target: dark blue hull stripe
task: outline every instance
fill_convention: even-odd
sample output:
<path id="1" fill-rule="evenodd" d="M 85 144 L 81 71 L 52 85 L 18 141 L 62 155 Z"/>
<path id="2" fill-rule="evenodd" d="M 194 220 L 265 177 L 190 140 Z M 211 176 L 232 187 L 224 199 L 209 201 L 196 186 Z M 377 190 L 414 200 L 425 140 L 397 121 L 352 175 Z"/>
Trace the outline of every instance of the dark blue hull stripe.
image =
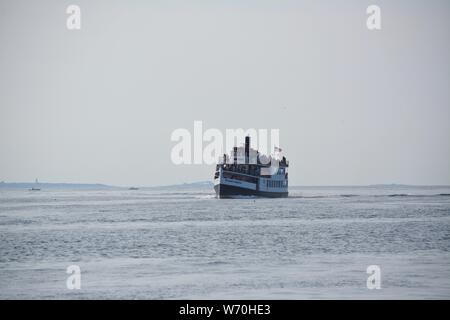
<path id="1" fill-rule="evenodd" d="M 229 185 L 220 184 L 214 186 L 216 194 L 219 198 L 224 198 L 236 196 L 249 196 L 268 197 L 275 198 L 284 197 L 288 197 L 288 192 L 269 192 L 253 190 Z"/>

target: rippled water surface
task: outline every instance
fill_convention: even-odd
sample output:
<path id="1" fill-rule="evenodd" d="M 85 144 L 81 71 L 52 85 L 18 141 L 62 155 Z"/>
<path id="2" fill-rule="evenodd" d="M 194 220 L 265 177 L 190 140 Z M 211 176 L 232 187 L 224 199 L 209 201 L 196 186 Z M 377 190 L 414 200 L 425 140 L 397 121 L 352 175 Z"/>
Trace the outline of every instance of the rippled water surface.
<path id="1" fill-rule="evenodd" d="M 213 191 L 208 189 L 128 190 L 43 190 L 35 192 L 24 190 L 0 190 L 0 298 L 12 299 L 23 298 L 67 299 L 90 298 L 162 299 L 263 298 L 271 299 L 330 298 L 359 299 L 400 298 L 405 299 L 450 298 L 450 187 L 415 187 L 379 186 L 375 187 L 311 187 L 291 188 L 288 199 L 243 198 L 239 199 L 215 199 Z M 81 290 L 66 289 L 66 267 L 75 264 L 81 268 Z M 381 269 L 381 290 L 368 290 L 366 267 L 377 264 Z"/>

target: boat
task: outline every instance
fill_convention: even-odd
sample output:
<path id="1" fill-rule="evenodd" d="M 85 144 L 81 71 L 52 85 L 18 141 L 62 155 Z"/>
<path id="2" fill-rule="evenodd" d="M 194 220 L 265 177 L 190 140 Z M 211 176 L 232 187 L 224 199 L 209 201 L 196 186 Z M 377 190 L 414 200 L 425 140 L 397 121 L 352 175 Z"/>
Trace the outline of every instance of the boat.
<path id="1" fill-rule="evenodd" d="M 232 153 L 232 158 L 225 154 L 216 166 L 214 177 L 214 188 L 217 198 L 233 198 L 243 196 L 251 196 L 277 198 L 288 196 L 288 171 L 289 163 L 284 156 L 281 158 L 281 148 L 275 147 L 273 156 L 260 155 L 260 153 L 250 147 L 250 138 L 248 135 L 245 139 L 245 147 L 234 147 Z"/>
<path id="2" fill-rule="evenodd" d="M 130 187 L 129 190 L 139 190 L 139 188 L 137 187 Z"/>
<path id="3" fill-rule="evenodd" d="M 39 187 L 39 183 L 37 178 L 36 177 L 35 182 L 36 187 L 33 187 L 28 190 L 32 191 L 40 191 L 41 189 Z"/>

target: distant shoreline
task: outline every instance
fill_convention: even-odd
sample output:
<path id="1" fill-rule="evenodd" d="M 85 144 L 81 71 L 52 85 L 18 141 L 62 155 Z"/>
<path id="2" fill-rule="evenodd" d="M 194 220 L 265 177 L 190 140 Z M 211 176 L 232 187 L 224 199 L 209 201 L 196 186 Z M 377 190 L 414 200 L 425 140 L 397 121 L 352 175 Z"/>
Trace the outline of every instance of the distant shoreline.
<path id="1" fill-rule="evenodd" d="M 93 184 L 71 183 L 49 183 L 41 182 L 37 183 L 33 182 L 0 182 L 0 189 L 29 189 L 37 187 L 43 189 L 84 189 L 82 190 L 91 189 L 118 189 L 121 187 L 116 187 L 103 184 Z"/>
<path id="2" fill-rule="evenodd" d="M 210 181 L 204 181 L 189 183 L 178 184 L 161 186 L 152 186 L 148 187 L 142 186 L 116 186 L 104 184 L 96 183 L 62 183 L 40 182 L 37 183 L 33 182 L 8 182 L 0 181 L 0 189 L 30 189 L 34 188 L 47 189 L 60 189 L 71 190 L 75 189 L 86 190 L 97 190 L 106 189 L 111 190 L 115 189 L 120 190 L 126 190 L 132 188 L 140 189 L 177 188 L 188 188 L 209 187 L 213 188 L 213 183 Z"/>

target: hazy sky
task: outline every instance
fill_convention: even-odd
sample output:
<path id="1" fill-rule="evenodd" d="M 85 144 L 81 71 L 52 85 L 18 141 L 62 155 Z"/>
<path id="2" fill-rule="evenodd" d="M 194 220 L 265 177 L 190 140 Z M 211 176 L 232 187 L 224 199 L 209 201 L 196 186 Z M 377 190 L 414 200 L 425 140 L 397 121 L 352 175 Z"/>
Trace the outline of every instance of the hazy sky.
<path id="1" fill-rule="evenodd" d="M 389 183 L 422 184 L 450 184 L 450 1 L 335 1 L 252 1 L 248 0 L 232 1 L 32 1 L 0 0 L 0 181 L 22 181 L 83 182 L 146 186 L 212 179 L 214 166 L 200 165 L 173 165 L 170 159 L 172 131 L 178 128 L 193 130 L 193 120 L 202 120 L 205 128 L 280 128 L 281 146 L 290 161 L 290 185 L 347 185 Z M 366 9 L 371 3 L 381 6 L 382 31 L 369 31 L 366 27 Z M 66 27 L 66 7 L 75 3 L 81 7 L 81 31 L 69 31 Z"/>

